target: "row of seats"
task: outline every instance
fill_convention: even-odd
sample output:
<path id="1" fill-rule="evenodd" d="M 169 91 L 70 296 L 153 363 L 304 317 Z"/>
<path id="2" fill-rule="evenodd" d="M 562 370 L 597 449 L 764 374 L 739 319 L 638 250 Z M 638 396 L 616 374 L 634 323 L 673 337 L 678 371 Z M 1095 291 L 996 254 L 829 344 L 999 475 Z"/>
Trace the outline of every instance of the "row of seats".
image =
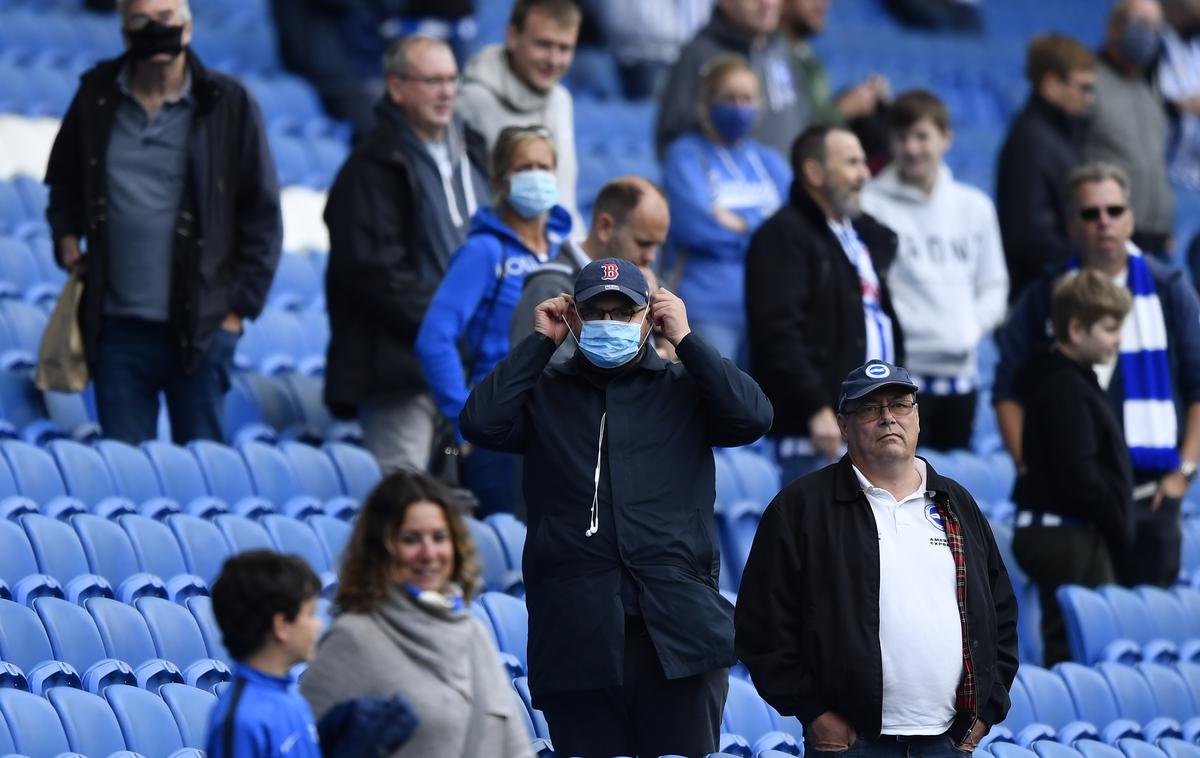
<path id="1" fill-rule="evenodd" d="M 324 310 L 303 310 L 294 312 L 280 308 L 269 307 L 256 318 L 245 325 L 245 332 L 238 341 L 234 361 L 238 368 L 270 375 L 294 372 L 316 375 L 323 374 L 330 329 L 327 315 Z"/>
<path id="2" fill-rule="evenodd" d="M 1057 596 L 1063 612 L 1073 659 L 1089 664 L 1101 661 L 1137 661 L 1172 662 L 1180 660 L 1200 662 L 1200 590 L 1179 586 L 1169 591 L 1149 585 L 1131 589 L 1115 585 L 1104 586 L 1094 590 L 1075 585 L 1067 585 L 1058 589 Z M 1200 525 L 1200 521 L 1192 519 L 1191 523 Z"/>
<path id="3" fill-rule="evenodd" d="M 0 234 L 10 234 L 16 236 L 24 236 L 27 232 L 26 225 L 45 224 L 45 211 L 48 201 L 48 189 L 44 183 L 40 181 L 40 175 L 21 175 L 6 179 L 0 179 Z M 18 120 L 8 117 L 3 117 L 7 122 L 15 124 Z"/>

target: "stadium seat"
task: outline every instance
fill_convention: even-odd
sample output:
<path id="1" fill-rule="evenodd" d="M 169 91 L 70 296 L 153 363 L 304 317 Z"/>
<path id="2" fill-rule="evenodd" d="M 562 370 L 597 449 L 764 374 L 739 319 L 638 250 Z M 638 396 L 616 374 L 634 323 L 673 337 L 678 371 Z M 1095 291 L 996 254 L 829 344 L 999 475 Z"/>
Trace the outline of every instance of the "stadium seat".
<path id="1" fill-rule="evenodd" d="M 1187 631 L 1189 639 L 1200 639 L 1200 589 L 1184 586 L 1176 586 L 1171 590 L 1185 611 L 1185 618 L 1188 623 Z M 1184 655 L 1181 649 L 1181 656 L 1189 660 L 1195 660 L 1194 656 Z"/>
<path id="2" fill-rule="evenodd" d="M 487 516 L 484 520 L 495 532 L 502 546 L 508 568 L 519 574 L 522 570 L 522 562 L 524 546 L 527 534 L 527 526 L 509 513 L 496 513 Z"/>
<path id="3" fill-rule="evenodd" d="M 89 597 L 114 595 L 113 587 L 104 577 L 91 573 L 84 550 L 74 530 L 66 523 L 38 514 L 25 514 L 18 519 L 25 531 L 39 568 L 41 572 L 54 578 L 62 585 L 66 598 L 72 602 L 79 602 Z"/>
<path id="4" fill-rule="evenodd" d="M 1193 741 L 1182 740 L 1175 738 L 1163 738 L 1158 741 L 1157 745 L 1167 756 L 1167 758 L 1200 758 L 1200 746 Z"/>
<path id="5" fill-rule="evenodd" d="M 774 462 L 762 454 L 746 449 L 728 449 L 729 460 L 733 463 L 734 473 L 740 482 L 741 499 L 748 499 L 758 504 L 760 512 L 778 493 L 781 487 L 779 467 Z"/>
<path id="6" fill-rule="evenodd" d="M 254 320 L 246 325 L 245 332 L 238 342 L 235 363 L 239 369 L 270 375 L 276 375 L 298 371 L 305 352 L 304 337 L 299 323 L 294 315 L 285 310 L 274 308 L 267 308 Z"/>
<path id="7" fill-rule="evenodd" d="M 527 649 L 528 641 L 528 615 L 524 601 L 499 592 L 484 592 L 475 599 L 475 603 L 485 610 L 494 630 L 500 650 L 513 656 L 518 660 L 523 670 L 528 671 Z"/>
<path id="8" fill-rule="evenodd" d="M 0 440 L 0 454 L 7 462 L 19 494 L 31 499 L 40 506 L 43 513 L 68 515 L 72 512 L 82 512 L 87 510 L 82 502 L 69 496 L 62 478 L 52 457 L 44 451 L 26 442 L 12 439 Z"/>
<path id="9" fill-rule="evenodd" d="M 1180 595 L 1155 586 L 1140 586 L 1134 590 L 1145 606 L 1156 633 L 1177 646 L 1180 659 L 1200 661 L 1200 634 L 1193 634 L 1193 627 L 1200 626 L 1200 618 L 1190 619 Z"/>
<path id="10" fill-rule="evenodd" d="M 84 602 L 84 606 L 95 622 L 108 656 L 128 663 L 133 667 L 138 686 L 155 691 L 162 685 L 172 681 L 181 683 L 185 680 L 179 666 L 173 662 L 159 657 L 145 619 L 134 607 L 105 598 L 93 598 Z"/>
<path id="11" fill-rule="evenodd" d="M 138 597 L 145 595 L 168 597 L 163 578 L 156 575 L 141 571 L 134 549 L 128 535 L 116 522 L 90 514 L 77 514 L 71 518 L 71 523 L 83 548 L 91 572 L 105 578 L 114 589 L 115 597 L 123 602 L 131 602 Z"/>
<path id="12" fill-rule="evenodd" d="M 226 542 L 230 554 L 234 554 L 254 550 L 275 550 L 275 545 L 264 527 L 258 522 L 245 517 L 231 514 L 222 514 L 212 519 L 212 523 L 219 529 Z"/>
<path id="13" fill-rule="evenodd" d="M 1123 753 L 1119 749 L 1112 745 L 1107 744 L 1094 739 L 1084 739 L 1077 741 L 1074 745 L 1075 749 L 1079 752 L 1086 758 L 1125 758 Z"/>
<path id="14" fill-rule="evenodd" d="M 142 450 L 118 440 L 98 440 L 93 446 L 106 464 L 116 488 L 116 493 L 123 496 L 141 507 L 139 512 L 146 513 L 146 504 L 165 499 L 165 493 L 159 481 L 153 465 Z M 178 511 L 178 504 L 171 500 L 169 510 Z"/>
<path id="15" fill-rule="evenodd" d="M 785 732 L 775 730 L 770 711 L 766 704 L 759 696 L 753 685 L 736 677 L 730 677 L 728 694 L 724 708 L 722 731 L 743 735 L 751 743 L 754 755 L 766 749 L 783 750 L 797 754 L 798 746 L 796 739 Z"/>
<path id="16" fill-rule="evenodd" d="M 160 694 L 174 718 L 185 747 L 197 749 L 204 749 L 207 735 L 209 718 L 217 698 L 210 692 L 186 685 L 168 684 L 161 687 Z"/>
<path id="17" fill-rule="evenodd" d="M 377 463 L 370 453 L 363 449 L 342 443 L 328 442 L 321 446 L 333 462 L 340 476 L 344 493 L 361 502 L 381 479 L 382 475 Z"/>
<path id="18" fill-rule="evenodd" d="M 317 277 L 317 273 L 305 255 L 284 253 L 281 257 L 268 296 L 268 307 L 297 311 L 308 307 L 321 296 L 323 284 Z"/>
<path id="19" fill-rule="evenodd" d="M 146 756 L 167 756 L 185 747 L 179 728 L 169 708 L 162 698 L 152 692 L 124 685 L 114 685 L 104 690 L 104 696 L 113 710 L 121 729 L 127 748 Z"/>
<path id="20" fill-rule="evenodd" d="M 1076 711 L 1066 684 L 1056 673 L 1034 665 L 1024 664 L 1018 669 L 1017 677 L 1029 699 L 1036 720 L 1053 728 L 1058 741 L 1069 746 L 1079 739 L 1085 738 L 1100 739 L 1095 725 L 1080 717 Z"/>
<path id="21" fill-rule="evenodd" d="M 1058 588 L 1056 595 L 1062 609 L 1069 642 L 1074 660 L 1086 664 L 1108 661 L 1133 663 L 1141 659 L 1141 650 L 1137 643 L 1121 634 L 1113 610 L 1107 601 L 1095 591 L 1075 585 L 1065 585 Z"/>
<path id="22" fill-rule="evenodd" d="M 91 385 L 85 392 L 75 393 L 48 391 L 43 392 L 43 400 L 51 424 L 72 440 L 89 444 L 99 439 L 102 433 L 94 412 L 94 400 L 89 400 Z M 89 409 L 89 401 L 93 405 Z"/>
<path id="23" fill-rule="evenodd" d="M 36 388 L 31 371 L 27 368 L 12 368 L 4 366 L 5 356 L 0 352 L 0 418 L 3 422 L 0 426 L 1 437 L 16 438 L 20 436 L 18 432 L 35 434 L 51 426 L 47 418 L 47 414 L 41 394 Z"/>
<path id="24" fill-rule="evenodd" d="M 219 530 L 213 523 L 197 517 L 186 514 L 174 514 L 167 517 L 166 522 L 175 536 L 190 573 L 197 575 L 209 586 L 213 583 L 231 552 Z"/>
<path id="25" fill-rule="evenodd" d="M 523 587 L 520 575 L 509 568 L 504 549 L 497 534 L 485 523 L 467 516 L 465 520 L 471 533 L 485 588 L 490 591 L 522 594 Z"/>
<path id="26" fill-rule="evenodd" d="M 24 242 L 14 238 L 0 236 L 0 297 L 22 298 L 27 289 L 39 281 L 38 268 L 32 253 Z M 13 221 L 13 210 L 5 205 L 15 200 L 19 205 L 20 199 L 13 188 L 5 182 L 0 181 L 0 234 L 24 220 L 19 216 Z M 23 214 L 23 210 L 18 207 L 16 214 Z"/>
<path id="27" fill-rule="evenodd" d="M 213 612 L 211 598 L 207 596 L 195 596 L 187 599 L 184 604 L 192 614 L 202 635 L 208 653 L 208 657 L 220 660 L 232 666 L 232 659 L 223 644 L 222 635 Z"/>
<path id="28" fill-rule="evenodd" d="M 1135 667 L 1146 681 L 1152 691 L 1159 715 L 1174 719 L 1180 723 L 1183 738 L 1187 741 L 1193 742 L 1200 738 L 1200 708 L 1195 704 L 1186 682 L 1177 670 L 1160 664 L 1150 663 L 1139 663 Z"/>
<path id="29" fill-rule="evenodd" d="M 245 462 L 256 494 L 274 504 L 276 511 L 297 519 L 324 512 L 321 501 L 303 492 L 298 477 L 285 455 L 276 447 L 255 441 L 239 444 L 238 449 Z"/>
<path id="30" fill-rule="evenodd" d="M 33 757 L 50 757 L 69 752 L 71 748 L 57 713 L 47 699 L 31 693 L 13 689 L 0 689 L 0 713 L 12 739 L 14 752 Z"/>
<path id="31" fill-rule="evenodd" d="M 1152 742 L 1166 736 L 1182 737 L 1182 728 L 1178 721 L 1163 715 L 1147 680 L 1132 666 L 1103 662 L 1096 667 L 1108 683 L 1116 700 L 1121 716 L 1141 724 L 1143 737 Z"/>
<path id="32" fill-rule="evenodd" d="M 35 599 L 33 606 L 49 640 L 53 653 L 53 658 L 67 663 L 80 673 L 83 688 L 95 692 L 112 683 L 125 681 L 126 676 L 132 678 L 132 671 L 127 664 L 113 659 L 107 654 L 99 631 L 93 619 L 82 606 L 56 598 L 46 597 Z"/>
<path id="33" fill-rule="evenodd" d="M 1126 737 L 1142 737 L 1141 723 L 1123 717 L 1116 698 L 1106 679 L 1099 671 L 1077 663 L 1059 663 L 1053 669 L 1065 682 L 1076 710 L 1083 718 L 1097 726 L 1100 731 L 1102 741 L 1114 746 L 1117 740 Z"/>
<path id="34" fill-rule="evenodd" d="M 274 504 L 257 495 L 246 462 L 234 449 L 205 439 L 189 443 L 188 448 L 196 458 L 205 480 L 208 491 L 228 504 L 231 513 L 253 518 L 276 511 Z"/>
<path id="35" fill-rule="evenodd" d="M 46 314 L 33 305 L 18 300 L 8 299 L 0 299 L 0 362 L 11 368 L 19 363 L 18 356 L 30 366 L 35 365 L 42 333 L 45 328 L 47 318 Z M 8 358 L 4 358 L 4 353 L 9 354 Z"/>
<path id="36" fill-rule="evenodd" d="M 186 684 L 210 691 L 217 682 L 230 680 L 232 676 L 229 667 L 221 661 L 209 657 L 203 636 L 193 614 L 183 606 L 160 598 L 146 597 L 135 602 L 135 606 L 144 618 L 159 657 L 173 662 L 182 670 Z"/>
<path id="37" fill-rule="evenodd" d="M 718 448 L 713 451 L 714 455 L 715 477 L 715 496 L 716 506 L 719 510 L 723 506 L 745 498 L 745 493 L 742 487 L 742 483 L 728 450 L 723 448 Z"/>
<path id="38" fill-rule="evenodd" d="M 1043 739 L 1033 743 L 1030 747 L 1040 758 L 1080 758 L 1079 752 L 1069 745 L 1049 740 Z"/>
<path id="39" fill-rule="evenodd" d="M 116 494 L 118 490 L 109 470 L 100 454 L 92 448 L 70 440 L 60 439 L 48 442 L 45 447 L 56 465 L 68 495 L 78 499 L 93 512 L 107 517 L 124 512 L 136 512 L 136 506 L 133 502 Z"/>
<path id="40" fill-rule="evenodd" d="M 46 698 L 57 714 L 71 750 L 89 756 L 111 756 L 126 749 L 124 737 L 117 719 L 107 701 L 97 694 L 66 687 L 56 687 L 48 690 Z"/>
<path id="41" fill-rule="evenodd" d="M 1005 720 L 996 726 L 997 733 L 992 739 L 1003 739 L 1003 732 L 1009 733 L 1016 744 L 1027 747 L 1039 739 L 1055 739 L 1055 731 L 1050 725 L 1040 722 L 1034 712 L 1031 700 L 1023 684 L 1015 680 L 1009 692 L 1011 704 Z"/>
<path id="42" fill-rule="evenodd" d="M 357 510 L 360 498 L 349 496 L 337 467 L 331 457 L 325 451 L 297 442 L 285 442 L 278 446 L 290 463 L 300 484 L 301 491 L 317 498 L 323 502 L 326 514 L 341 518 L 350 518 Z"/>
<path id="43" fill-rule="evenodd" d="M 989 745 L 988 749 L 995 758 L 1036 758 L 1037 754 L 1027 748 L 1015 744 L 1009 743 L 996 742 Z"/>
<path id="44" fill-rule="evenodd" d="M 332 570 L 337 570 L 341 564 L 342 553 L 350 537 L 352 528 L 350 524 L 332 516 L 318 515 L 309 517 L 307 521 L 312 528 L 325 552 L 327 562 Z"/>
<path id="45" fill-rule="evenodd" d="M 227 504 L 218 498 L 212 496 L 196 458 L 185 449 L 167 442 L 151 441 L 142 443 L 141 448 L 151 463 L 163 493 L 177 502 L 189 514 L 207 516 L 228 510 Z"/>
<path id="46" fill-rule="evenodd" d="M 529 709 L 514 686 L 513 689 L 513 696 L 516 700 L 518 704 L 518 710 L 522 717 L 525 724 L 528 737 L 531 741 L 537 739 L 535 732 L 535 726 Z"/>
<path id="47" fill-rule="evenodd" d="M 225 399 L 224 427 L 227 441 L 235 445 L 251 440 L 269 442 L 274 442 L 300 423 L 300 415 L 279 378 L 251 372 L 237 371 L 230 378 L 231 385 Z"/>
<path id="48" fill-rule="evenodd" d="M 529 689 L 527 677 L 518 677 L 513 680 L 513 687 L 517 692 L 531 717 L 536 737 L 548 739 L 549 735 L 548 725 L 542 712 L 533 707 L 531 694 Z"/>
<path id="49" fill-rule="evenodd" d="M 1139 739 L 1125 738 L 1117 741 L 1116 746 L 1125 754 L 1126 758 L 1164 758 L 1165 754 L 1157 747 L 1151 743 Z"/>
<path id="50" fill-rule="evenodd" d="M 208 582 L 191 572 L 179 543 L 169 527 L 158 521 L 142 515 L 124 515 L 117 520 L 129 538 L 135 555 L 142 570 L 162 578 L 166 585 L 168 598 L 176 600 L 199 594 L 208 595 Z"/>
<path id="51" fill-rule="evenodd" d="M 306 522 L 277 514 L 264 517 L 262 522 L 275 546 L 279 552 L 298 555 L 304 559 L 314 571 L 321 575 L 323 585 L 328 588 L 336 586 L 337 576 L 330 569 L 326 552 L 314 531 Z"/>
<path id="52" fill-rule="evenodd" d="M 18 525 L 10 521 L 0 520 L 0 579 L 9 586 L 14 597 L 18 603 L 24 604 L 35 597 L 55 593 L 62 597 L 63 591 L 61 586 L 55 578 L 40 573 L 37 562 L 24 530 Z"/>
<path id="53" fill-rule="evenodd" d="M 323 401 L 324 379 L 320 376 L 293 373 L 281 376 L 276 380 L 299 415 L 291 429 L 284 429 L 283 436 L 287 439 L 294 439 L 319 444 L 323 441 L 361 442 L 361 427 L 356 427 L 356 422 L 336 421 Z"/>
<path id="54" fill-rule="evenodd" d="M 1159 634 L 1156 628 L 1157 622 L 1150 609 L 1139 594 L 1128 588 L 1115 585 L 1106 585 L 1096 590 L 1109 603 L 1122 636 L 1131 639 L 1141 647 L 1143 659 L 1160 662 L 1171 662 L 1178 660 L 1179 652 L 1175 643 Z"/>
<path id="55" fill-rule="evenodd" d="M 0 637 L 0 660 L 11 663 L 19 667 L 25 672 L 31 672 L 38 664 L 55 659 L 53 650 L 42 623 L 34 611 L 11 601 L 0 600 L 0 629 L 4 630 Z"/>

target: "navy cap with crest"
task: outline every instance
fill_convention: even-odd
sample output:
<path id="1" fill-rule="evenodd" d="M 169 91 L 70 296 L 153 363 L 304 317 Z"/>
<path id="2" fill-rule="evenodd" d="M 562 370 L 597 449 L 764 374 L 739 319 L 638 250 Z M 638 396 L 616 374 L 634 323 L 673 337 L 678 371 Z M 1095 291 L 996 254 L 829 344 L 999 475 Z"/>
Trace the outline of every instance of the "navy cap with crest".
<path id="1" fill-rule="evenodd" d="M 873 360 L 849 372 L 841 386 L 837 407 L 839 413 L 844 411 L 847 402 L 860 399 L 884 387 L 902 387 L 915 393 L 919 390 L 906 369 L 880 360 Z"/>
<path id="2" fill-rule="evenodd" d="M 636 264 L 628 260 L 613 258 L 608 258 L 591 262 L 580 271 L 575 282 L 574 295 L 576 302 L 584 302 L 598 295 L 613 292 L 627 296 L 638 306 L 645 305 L 649 296 L 648 285 L 644 276 Z"/>

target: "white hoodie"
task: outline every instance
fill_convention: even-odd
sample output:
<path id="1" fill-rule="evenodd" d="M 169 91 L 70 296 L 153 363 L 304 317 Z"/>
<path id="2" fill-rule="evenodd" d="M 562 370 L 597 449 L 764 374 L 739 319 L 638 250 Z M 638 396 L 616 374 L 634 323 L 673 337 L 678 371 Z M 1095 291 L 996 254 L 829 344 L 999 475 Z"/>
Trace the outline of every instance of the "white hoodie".
<path id="1" fill-rule="evenodd" d="M 900 239 L 897 257 L 886 276 L 891 298 L 904 335 L 907 368 L 915 375 L 929 377 L 976 378 L 976 349 L 980 340 L 1004 319 L 1008 290 L 1008 277 L 994 204 L 980 189 L 955 181 L 949 168 L 942 164 L 931 195 L 900 181 L 898 167 L 893 162 L 863 189 L 862 209 L 895 231 Z"/>
<path id="2" fill-rule="evenodd" d="M 510 126 L 543 126 L 549 130 L 555 142 L 560 204 L 570 212 L 573 221 L 572 236 L 580 236 L 585 227 L 580 218 L 576 202 L 576 186 L 578 177 L 572 96 L 561 83 L 556 83 L 547 94 L 537 93 L 518 78 L 511 69 L 503 44 L 484 47 L 465 66 L 462 85 L 458 94 L 456 109 L 467 124 L 486 139 L 489 155 L 501 130 Z"/>

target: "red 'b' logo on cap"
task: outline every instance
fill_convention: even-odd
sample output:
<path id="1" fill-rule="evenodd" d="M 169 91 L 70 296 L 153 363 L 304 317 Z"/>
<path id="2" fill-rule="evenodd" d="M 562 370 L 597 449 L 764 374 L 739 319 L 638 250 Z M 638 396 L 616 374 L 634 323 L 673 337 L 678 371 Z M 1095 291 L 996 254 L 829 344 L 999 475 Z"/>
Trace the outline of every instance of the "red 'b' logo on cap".
<path id="1" fill-rule="evenodd" d="M 602 281 L 609 281 L 616 280 L 619 275 L 619 268 L 617 264 L 613 263 L 604 263 L 601 267 Z"/>

